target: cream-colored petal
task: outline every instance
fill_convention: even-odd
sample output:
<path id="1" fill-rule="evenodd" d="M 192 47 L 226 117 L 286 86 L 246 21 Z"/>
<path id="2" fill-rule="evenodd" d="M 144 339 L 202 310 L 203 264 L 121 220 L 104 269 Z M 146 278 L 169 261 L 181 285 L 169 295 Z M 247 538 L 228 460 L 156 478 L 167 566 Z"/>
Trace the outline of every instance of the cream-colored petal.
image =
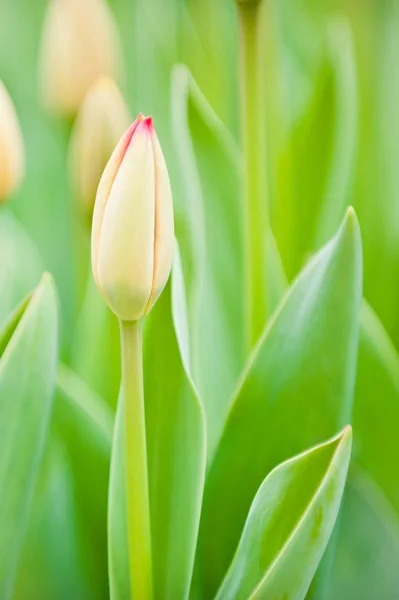
<path id="1" fill-rule="evenodd" d="M 93 275 L 97 285 L 101 288 L 98 275 L 98 260 L 99 242 L 104 214 L 105 210 L 113 184 L 135 130 L 142 119 L 142 115 L 139 115 L 122 137 L 111 156 L 104 171 L 100 181 L 97 193 L 93 215 L 91 241 L 91 254 Z"/>
<path id="2" fill-rule="evenodd" d="M 153 270 L 154 242 L 155 185 L 154 176 L 154 155 L 147 120 L 143 120 L 138 124 L 113 183 L 105 209 L 99 239 L 98 262 L 98 277 L 101 289 L 113 311 L 123 320 L 136 320 L 142 316 L 151 294 Z"/>
<path id="3" fill-rule="evenodd" d="M 151 127 L 151 137 L 154 155 L 155 175 L 155 229 L 154 252 L 154 265 L 152 289 L 151 296 L 146 311 L 149 312 L 161 293 L 169 277 L 172 265 L 174 245 L 174 226 L 173 205 L 171 189 L 169 177 L 164 157 L 155 130 Z"/>

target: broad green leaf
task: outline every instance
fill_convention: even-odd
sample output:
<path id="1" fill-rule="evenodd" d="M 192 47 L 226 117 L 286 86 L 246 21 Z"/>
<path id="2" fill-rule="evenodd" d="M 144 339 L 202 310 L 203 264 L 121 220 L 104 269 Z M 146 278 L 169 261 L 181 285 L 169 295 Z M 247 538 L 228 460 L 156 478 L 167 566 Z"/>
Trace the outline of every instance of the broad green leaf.
<path id="1" fill-rule="evenodd" d="M 251 506 L 237 550 L 227 574 L 217 595 L 217 600 L 235 600 L 251 598 L 283 598 L 287 600 L 302 600 L 305 596 L 334 526 L 344 487 L 350 456 L 352 433 L 348 426 L 342 433 L 331 440 L 281 464 L 270 473 L 260 487 Z"/>
<path id="2" fill-rule="evenodd" d="M 362 317 L 360 335 L 358 370 L 353 418 L 353 424 L 355 436 L 354 457 L 358 465 L 368 472 L 381 488 L 395 508 L 399 511 L 399 482 L 398 473 L 399 451 L 399 357 L 389 338 L 377 316 L 365 302 L 362 308 Z"/>
<path id="3" fill-rule="evenodd" d="M 11 597 L 19 559 L 24 541 L 31 506 L 49 426 L 57 355 L 57 309 L 56 296 L 52 280 L 48 275 L 44 275 L 40 284 L 33 294 L 25 310 L 20 312 L 19 320 L 12 317 L 15 329 L 0 358 L 0 437 L 1 441 L 0 474 L 0 487 L 2 491 L 0 499 L 0 597 L 6 599 Z M 7 328 L 9 337 L 11 330 Z"/>
<path id="4" fill-rule="evenodd" d="M 264 478 L 277 464 L 330 436 L 351 419 L 352 404 L 355 381 L 362 280 L 361 244 L 357 220 L 351 209 L 337 235 L 317 254 L 294 282 L 256 348 L 243 375 L 237 392 L 233 400 L 220 442 L 208 472 L 205 488 L 195 577 L 203 586 L 203 594 L 208 597 L 214 594 L 233 557 L 252 499 Z"/>
<path id="5" fill-rule="evenodd" d="M 399 523 L 398 516 L 381 490 L 370 477 L 356 469 L 350 471 L 344 496 L 335 559 L 326 589 L 325 600 L 353 600 L 358 598 L 364 600 L 395 600 L 399 586 Z"/>
<path id="6" fill-rule="evenodd" d="M 193 378 L 199 389 L 206 410 L 208 433 L 208 452 L 212 454 L 228 409 L 228 403 L 244 365 L 245 355 L 244 273 L 243 216 L 241 201 L 242 162 L 239 151 L 230 135 L 210 106 L 186 68 L 178 65 L 173 75 L 173 128 L 179 172 L 175 180 L 176 230 L 182 254 L 182 262 L 187 289 Z M 265 277 L 271 316 L 281 296 L 285 278 L 277 247 L 270 231 L 265 240 L 267 271 Z"/>
<path id="7" fill-rule="evenodd" d="M 115 415 L 105 401 L 94 393 L 78 376 L 65 366 L 60 365 L 58 372 L 57 391 L 54 414 L 54 429 L 64 444 L 71 468 L 76 509 L 80 524 L 80 541 L 84 554 L 83 566 L 88 574 L 92 596 L 97 598 L 106 597 L 108 588 L 107 577 L 107 499 L 112 436 Z"/>
<path id="8" fill-rule="evenodd" d="M 93 591 L 100 574 L 96 572 L 96 579 L 89 578 L 86 567 L 87 559 L 97 552 L 93 544 L 90 548 L 83 548 L 80 530 L 81 519 L 76 510 L 76 500 L 72 470 L 64 447 L 55 436 L 51 436 L 48 443 L 29 519 L 29 524 L 12 600 L 45 600 L 49 599 L 68 600 L 72 598 L 90 600 L 100 600 L 108 597 L 107 585 L 102 595 Z"/>
<path id="9" fill-rule="evenodd" d="M 36 248 L 25 230 L 9 212 L 1 210 L 0 215 L 0 287 L 1 291 L 0 300 L 0 327 L 15 307 L 37 284 L 42 272 L 40 259 Z"/>
<path id="10" fill-rule="evenodd" d="M 186 326 L 183 321 L 184 291 L 180 286 L 179 262 L 177 256 L 173 271 L 173 283 L 169 284 L 149 316 L 144 339 L 144 374 L 149 482 L 155 596 L 172 600 L 188 597 L 199 523 L 205 470 L 206 442 L 203 410 L 190 376 L 187 363 L 188 351 L 185 345 Z M 112 600 L 129 598 L 127 563 L 123 439 L 123 403 L 119 401 L 112 453 L 109 507 L 109 555 L 111 596 Z"/>
<path id="11" fill-rule="evenodd" d="M 91 268 L 90 267 L 87 282 L 87 287 L 74 335 L 71 354 L 71 366 L 82 379 L 113 408 L 116 406 L 120 384 L 120 375 L 121 371 L 119 341 L 119 326 L 117 318 L 109 308 L 100 293 L 94 281 Z"/>
<path id="12" fill-rule="evenodd" d="M 242 224 L 242 212 L 240 202 L 241 168 L 238 151 L 224 126 L 209 105 L 185 67 L 179 66 L 174 70 L 172 116 L 176 150 L 179 161 L 179 178 L 176 182 L 176 230 L 182 254 L 183 269 L 187 286 L 193 376 L 197 384 L 203 400 L 207 417 L 209 448 L 213 447 L 221 428 L 229 399 L 244 363 L 244 328 L 243 291 L 244 287 Z"/>

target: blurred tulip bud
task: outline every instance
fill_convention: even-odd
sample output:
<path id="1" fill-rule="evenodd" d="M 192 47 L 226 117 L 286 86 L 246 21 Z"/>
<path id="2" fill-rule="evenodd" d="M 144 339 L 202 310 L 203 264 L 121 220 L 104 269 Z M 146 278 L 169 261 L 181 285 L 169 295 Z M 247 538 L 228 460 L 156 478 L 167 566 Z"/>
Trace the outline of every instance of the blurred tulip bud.
<path id="1" fill-rule="evenodd" d="M 169 276 L 172 264 L 174 241 L 173 204 L 167 167 L 150 117 L 144 117 L 140 114 L 119 142 L 106 167 L 99 185 L 94 210 L 92 232 L 92 263 L 94 278 L 103 296 L 112 310 L 121 320 L 132 321 L 137 320 L 148 313 L 162 291 Z"/>
<path id="2" fill-rule="evenodd" d="M 90 88 L 102 74 L 117 78 L 122 66 L 122 56 L 119 37 L 112 13 L 104 0 L 51 0 L 47 10 L 42 36 L 39 79 L 43 100 L 46 106 L 55 113 L 64 116 L 73 116 L 78 110 Z"/>
<path id="3" fill-rule="evenodd" d="M 131 121 L 128 109 L 122 96 L 115 83 L 110 78 L 102 77 L 91 89 L 85 99 L 79 111 L 72 136 L 70 150 L 70 166 L 76 194 L 84 216 L 91 223 L 96 194 L 100 179 L 107 163 L 115 147 Z"/>
<path id="4" fill-rule="evenodd" d="M 11 99 L 4 85 L 0 82 L 0 203 L 4 201 L 16 188 L 22 179 L 24 170 L 24 152 L 22 135 L 19 123 L 15 109 Z"/>

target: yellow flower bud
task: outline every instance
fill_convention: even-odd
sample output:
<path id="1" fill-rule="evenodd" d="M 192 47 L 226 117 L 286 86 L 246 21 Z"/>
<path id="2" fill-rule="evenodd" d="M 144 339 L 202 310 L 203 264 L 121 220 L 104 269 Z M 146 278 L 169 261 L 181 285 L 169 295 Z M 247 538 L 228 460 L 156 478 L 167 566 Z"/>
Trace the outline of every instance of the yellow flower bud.
<path id="1" fill-rule="evenodd" d="M 22 135 L 19 123 L 15 109 L 11 99 L 3 83 L 0 80 L 0 203 L 6 199 L 16 188 L 22 179 L 24 171 L 24 152 Z"/>
<path id="2" fill-rule="evenodd" d="M 122 65 L 122 56 L 117 28 L 112 14 L 105 0 L 51 0 L 47 10 L 42 36 L 39 73 L 41 93 L 46 106 L 55 113 L 64 116 L 71 116 L 75 115 L 89 90 L 102 74 L 117 78 Z"/>
<path id="3" fill-rule="evenodd" d="M 172 264 L 174 241 L 173 204 L 167 167 L 150 117 L 139 115 L 117 145 L 104 171 L 98 190 L 94 210 L 92 232 L 92 265 L 94 278 L 103 296 L 112 310 L 121 320 L 135 321 L 148 313 L 162 291 L 169 276 Z"/>
<path id="4" fill-rule="evenodd" d="M 72 135 L 70 149 L 70 166 L 76 195 L 85 217 L 91 221 L 97 189 L 104 169 L 117 143 L 131 121 L 128 109 L 122 96 L 116 85 L 110 78 L 102 77 L 91 89 L 85 99 L 79 111 Z"/>

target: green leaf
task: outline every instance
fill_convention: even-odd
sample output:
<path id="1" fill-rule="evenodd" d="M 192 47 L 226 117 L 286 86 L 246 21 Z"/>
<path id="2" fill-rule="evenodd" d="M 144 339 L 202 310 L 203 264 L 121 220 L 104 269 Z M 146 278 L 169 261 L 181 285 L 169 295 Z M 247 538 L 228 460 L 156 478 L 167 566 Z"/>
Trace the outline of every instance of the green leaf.
<path id="1" fill-rule="evenodd" d="M 187 339 L 187 327 L 184 321 L 184 291 L 181 287 L 181 275 L 178 254 L 174 265 L 172 279 L 147 319 L 144 341 L 144 381 L 152 541 L 155 597 L 173 600 L 187 598 L 190 584 L 199 524 L 205 469 L 206 445 L 204 413 L 189 373 Z M 109 556 L 111 596 L 112 600 L 123 600 L 129 597 L 129 576 L 127 570 L 126 513 L 124 477 L 124 446 L 123 405 L 119 400 L 112 453 L 109 505 Z"/>
<path id="2" fill-rule="evenodd" d="M 22 225 L 8 212 L 1 210 L 0 215 L 0 287 L 1 291 L 0 300 L 0 327 L 14 308 L 37 284 L 42 273 L 41 262 L 37 250 Z"/>
<path id="3" fill-rule="evenodd" d="M 344 487 L 350 456 L 352 433 L 348 426 L 342 433 L 331 440 L 281 464 L 270 473 L 262 484 L 253 501 L 238 548 L 228 572 L 217 595 L 217 600 L 235 600 L 251 598 L 283 598 L 287 600 L 300 600 L 304 598 L 331 534 L 337 515 Z"/>
<path id="4" fill-rule="evenodd" d="M 351 419 L 352 404 L 355 380 L 362 278 L 361 247 L 359 230 L 354 211 L 350 210 L 339 232 L 313 259 L 295 281 L 261 339 L 250 360 L 232 404 L 219 445 L 208 472 L 205 489 L 195 578 L 204 586 L 203 594 L 208 598 L 214 594 L 233 557 L 252 499 L 265 476 L 279 463 L 330 436 Z"/>
<path id="5" fill-rule="evenodd" d="M 0 547 L 2 551 L 0 557 L 0 597 L 6 599 L 11 596 L 18 563 L 26 532 L 28 517 L 37 480 L 49 425 L 57 354 L 57 306 L 55 290 L 51 277 L 44 275 L 40 284 L 33 294 L 25 310 L 21 310 L 23 305 L 19 309 L 19 319 L 12 317 L 15 329 L 0 358 L 0 435 L 2 451 L 0 461 L 0 487 L 2 491 L 0 501 Z M 8 326 L 8 337 L 11 330 Z"/>
<path id="6" fill-rule="evenodd" d="M 245 339 L 243 213 L 241 201 L 242 175 L 242 163 L 240 153 L 234 141 L 199 89 L 188 70 L 182 66 L 177 66 L 173 78 L 173 127 L 179 172 L 174 181 L 177 235 L 181 249 L 183 268 L 187 289 L 193 378 L 199 389 L 206 411 L 208 435 L 208 452 L 212 455 L 228 409 L 229 401 L 245 363 Z M 265 240 L 267 271 L 265 278 L 270 316 L 280 300 L 286 285 L 285 275 L 273 235 L 270 231 Z"/>
<path id="7" fill-rule="evenodd" d="M 334 74 L 334 109 L 335 123 L 330 166 L 316 228 L 316 233 L 312 248 L 319 248 L 328 238 L 332 236 L 342 216 L 350 198 L 351 187 L 356 153 L 358 113 L 358 95 L 355 59 L 351 29 L 348 22 L 342 18 L 333 18 L 328 21 L 327 36 L 327 46 Z"/>
<path id="8" fill-rule="evenodd" d="M 397 514 L 381 490 L 370 477 L 357 469 L 351 469 L 344 496 L 336 551 L 330 579 L 326 587 L 325 600 L 353 600 L 358 598 L 364 600 L 395 599 L 399 588 L 399 522 Z"/>
<path id="9" fill-rule="evenodd" d="M 292 132 L 278 158 L 276 193 L 272 218 L 278 244 L 281 251 L 285 268 L 290 279 L 296 275 L 310 253 L 318 249 L 335 231 L 350 199 L 349 194 L 355 156 L 357 111 L 357 92 L 354 61 L 350 29 L 344 18 L 328 21 L 327 38 L 320 49 L 317 75 L 311 82 L 313 94 L 300 119 L 296 119 Z M 312 54 L 316 43 L 313 30 L 312 35 Z"/>
<path id="10" fill-rule="evenodd" d="M 29 524 L 12 600 L 45 600 L 53 598 L 60 600 L 68 600 L 75 598 L 90 600 L 99 600 L 107 598 L 107 585 L 101 594 L 92 591 L 99 576 L 97 572 L 95 580 L 89 579 L 86 567 L 87 557 L 93 555 L 94 544 L 91 548 L 82 548 L 79 525 L 81 520 L 76 510 L 75 490 L 71 466 L 62 443 L 54 436 L 50 436 L 37 486 L 29 520 Z"/>
<path id="11" fill-rule="evenodd" d="M 82 568 L 89 574 L 87 578 L 90 582 L 92 597 L 98 598 L 106 597 L 108 588 L 107 577 L 107 501 L 112 435 L 114 423 L 114 413 L 103 399 L 99 397 L 73 372 L 63 365 L 59 366 L 57 382 L 57 393 L 54 414 L 54 429 L 63 442 L 70 465 L 76 509 L 80 524 L 80 543 L 83 548 Z"/>
<path id="12" fill-rule="evenodd" d="M 187 286 L 193 374 L 205 406 L 208 430 L 208 444 L 211 449 L 220 432 L 230 396 L 244 364 L 244 316 L 243 299 L 244 279 L 242 223 L 242 208 L 240 203 L 241 175 L 240 155 L 231 137 L 204 97 L 186 68 L 180 65 L 174 70 L 172 115 L 179 172 L 175 188 L 177 237 L 181 246 L 183 269 Z"/>

